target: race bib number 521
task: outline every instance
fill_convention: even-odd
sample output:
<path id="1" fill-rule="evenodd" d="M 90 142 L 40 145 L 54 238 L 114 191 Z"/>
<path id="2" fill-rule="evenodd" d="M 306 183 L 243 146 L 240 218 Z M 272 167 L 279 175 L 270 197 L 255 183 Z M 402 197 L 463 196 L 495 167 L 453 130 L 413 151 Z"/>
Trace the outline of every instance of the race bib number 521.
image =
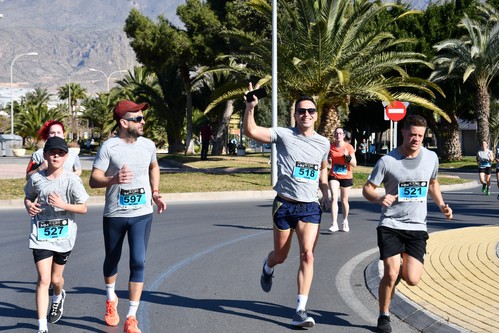
<path id="1" fill-rule="evenodd" d="M 398 189 L 398 201 L 422 201 L 426 198 L 428 190 L 428 181 L 408 181 L 406 182 L 400 182 Z"/>

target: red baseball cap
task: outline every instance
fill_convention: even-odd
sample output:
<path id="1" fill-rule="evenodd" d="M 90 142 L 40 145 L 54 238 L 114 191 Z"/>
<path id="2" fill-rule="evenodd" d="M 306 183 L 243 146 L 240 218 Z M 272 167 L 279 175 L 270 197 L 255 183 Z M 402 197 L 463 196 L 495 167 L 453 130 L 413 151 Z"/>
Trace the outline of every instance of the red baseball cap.
<path id="1" fill-rule="evenodd" d="M 145 110 L 148 108 L 148 104 L 146 103 L 137 104 L 132 101 L 128 100 L 122 100 L 115 106 L 114 113 L 114 119 L 117 120 L 121 119 L 127 112 L 136 112 L 140 111 Z"/>

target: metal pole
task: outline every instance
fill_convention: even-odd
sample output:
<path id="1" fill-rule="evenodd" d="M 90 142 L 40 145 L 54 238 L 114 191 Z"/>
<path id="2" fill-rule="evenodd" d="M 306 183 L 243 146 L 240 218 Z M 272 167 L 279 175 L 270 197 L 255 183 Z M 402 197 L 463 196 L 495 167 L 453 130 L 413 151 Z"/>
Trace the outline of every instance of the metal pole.
<path id="1" fill-rule="evenodd" d="M 109 74 L 107 81 L 107 90 L 109 94 L 110 88 L 110 79 L 113 74 L 118 73 L 123 73 L 128 71 L 126 70 L 117 70 L 119 71 L 115 71 Z"/>
<path id="2" fill-rule="evenodd" d="M 272 119 L 271 123 L 273 128 L 277 127 L 277 105 L 278 107 L 277 98 L 277 32 L 277 0 L 272 0 Z M 272 142 L 271 149 L 271 185 L 274 186 L 277 181 L 277 157 L 276 144 Z"/>
<path id="3" fill-rule="evenodd" d="M 10 75 L 11 81 L 10 81 L 11 101 L 11 134 L 13 137 L 14 133 L 14 115 L 13 96 L 13 67 L 14 63 L 19 57 L 26 56 L 35 56 L 39 54 L 36 52 L 31 52 L 29 53 L 24 53 L 16 56 L 13 60 L 10 67 Z"/>
<path id="4" fill-rule="evenodd" d="M 103 74 L 106 77 L 107 81 L 107 87 L 109 93 L 109 78 L 106 73 L 101 70 L 96 69 L 92 68 L 89 68 L 89 71 L 99 72 Z"/>
<path id="5" fill-rule="evenodd" d="M 70 139 L 71 141 L 73 137 L 74 125 L 74 121 L 72 112 L 71 97 L 70 75 L 68 75 L 68 112 L 71 118 L 71 130 Z"/>

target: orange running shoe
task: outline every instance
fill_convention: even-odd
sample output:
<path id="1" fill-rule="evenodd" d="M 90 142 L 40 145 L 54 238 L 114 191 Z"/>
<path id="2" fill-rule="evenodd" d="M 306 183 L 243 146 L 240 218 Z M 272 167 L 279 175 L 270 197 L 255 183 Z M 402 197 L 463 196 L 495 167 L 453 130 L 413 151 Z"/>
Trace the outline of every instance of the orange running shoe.
<path id="1" fill-rule="evenodd" d="M 124 333 L 141 333 L 141 331 L 138 327 L 138 322 L 135 317 L 136 316 L 128 316 L 125 322 L 124 329 Z"/>
<path id="2" fill-rule="evenodd" d="M 115 294 L 115 300 L 113 301 L 107 300 L 106 303 L 106 313 L 104 318 L 105 322 L 108 326 L 117 326 L 119 322 L 120 319 L 117 310 L 118 302 L 118 298 Z"/>

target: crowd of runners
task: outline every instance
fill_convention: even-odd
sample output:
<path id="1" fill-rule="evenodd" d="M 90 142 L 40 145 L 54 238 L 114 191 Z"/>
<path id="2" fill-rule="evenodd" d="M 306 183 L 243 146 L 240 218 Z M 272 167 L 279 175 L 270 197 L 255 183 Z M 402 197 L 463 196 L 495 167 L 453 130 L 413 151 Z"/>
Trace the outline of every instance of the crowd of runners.
<path id="1" fill-rule="evenodd" d="M 290 316 L 292 327 L 314 327 L 315 321 L 307 312 L 306 306 L 314 275 L 314 256 L 323 210 L 331 208 L 332 215 L 331 232 L 350 232 L 348 195 L 353 183 L 353 169 L 357 164 L 354 148 L 345 139 L 346 131 L 340 127 L 335 129 L 333 142 L 315 132 L 315 125 L 318 119 L 317 105 L 312 97 L 302 96 L 296 101 L 294 111 L 295 127 L 259 127 L 254 118 L 259 99 L 255 96 L 250 100 L 245 98 L 246 105 L 243 121 L 244 133 L 250 138 L 265 144 L 276 144 L 278 175 L 274 189 L 277 193 L 272 206 L 273 232 L 273 244 L 263 261 L 260 282 L 263 292 L 271 292 L 273 282 L 278 279 L 278 266 L 286 261 L 295 233 L 297 238 L 300 256 L 297 278 L 296 311 Z M 155 205 L 159 214 L 165 211 L 167 206 L 159 191 L 160 175 L 154 142 L 143 137 L 146 103 L 138 104 L 129 100 L 122 100 L 114 106 L 115 134 L 104 142 L 95 157 L 89 183 L 91 188 L 106 188 L 102 226 L 104 241 L 103 277 L 106 297 L 103 319 L 108 326 L 119 326 L 118 301 L 115 289 L 124 238 L 128 237 L 130 251 L 128 309 L 123 328 L 125 333 L 141 333 L 136 317 L 144 284 L 146 254 Z M 402 279 L 410 286 L 417 285 L 422 274 L 428 236 L 426 223 L 428 194 L 448 220 L 452 218 L 452 210 L 443 198 L 438 180 L 438 158 L 436 154 L 422 146 L 427 126 L 426 120 L 421 116 L 409 115 L 404 122 L 402 130 L 403 143 L 383 157 L 376 163 L 361 192 L 368 201 L 378 204 L 381 212 L 377 233 L 378 246 L 384 270 L 379 289 L 379 315 L 377 325 L 378 332 L 391 332 L 389 307 L 397 285 Z M 46 145 L 34 154 L 27 169 L 27 183 L 25 187 L 25 207 L 31 219 L 31 230 L 29 246 L 32 250 L 38 277 L 36 288 L 36 303 L 38 319 L 38 333 L 48 333 L 48 323 L 56 323 L 63 315 L 65 296 L 63 271 L 76 240 L 77 230 L 75 214 L 85 214 L 88 196 L 80 178 L 81 170 L 78 156 L 71 153 L 64 139 L 64 125 L 57 121 L 48 121 L 39 132 Z M 476 156 L 484 194 L 490 194 L 493 155 L 485 142 Z M 495 151 L 496 173 L 499 188 L 499 143 Z M 341 229 L 338 221 L 340 200 L 342 217 Z M 384 185 L 385 193 L 381 194 L 375 189 Z M 53 293 L 49 307 L 49 290 L 51 286 Z M 250 83 L 248 91 L 254 90 Z"/>

